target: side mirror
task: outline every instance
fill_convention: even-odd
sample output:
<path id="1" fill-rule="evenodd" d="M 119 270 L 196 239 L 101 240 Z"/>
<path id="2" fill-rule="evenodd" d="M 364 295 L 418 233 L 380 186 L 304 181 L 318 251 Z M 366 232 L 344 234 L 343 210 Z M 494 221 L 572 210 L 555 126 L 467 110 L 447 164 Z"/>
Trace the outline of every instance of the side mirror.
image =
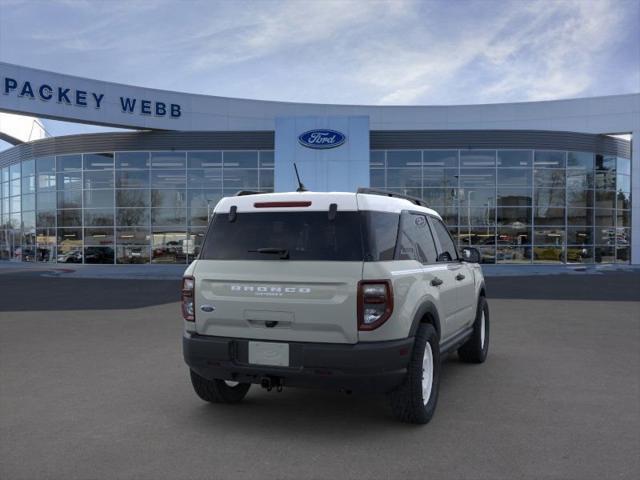
<path id="1" fill-rule="evenodd" d="M 478 249 L 471 247 L 463 247 L 461 252 L 462 254 L 462 260 L 466 262 L 473 263 L 480 263 L 481 259 L 481 255 Z"/>

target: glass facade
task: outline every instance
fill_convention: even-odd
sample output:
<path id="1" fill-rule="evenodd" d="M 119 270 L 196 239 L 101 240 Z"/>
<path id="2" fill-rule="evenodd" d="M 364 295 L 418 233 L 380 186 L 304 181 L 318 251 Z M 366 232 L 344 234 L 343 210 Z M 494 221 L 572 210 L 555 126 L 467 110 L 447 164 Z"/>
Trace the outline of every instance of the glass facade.
<path id="1" fill-rule="evenodd" d="M 219 199 L 242 190 L 274 191 L 274 152 L 270 150 L 230 151 L 142 151 L 71 154 L 37 158 L 0 168 L 0 260 L 71 263 L 189 263 L 198 253 L 213 209 Z M 528 263 L 629 263 L 631 226 L 631 160 L 585 152 L 546 150 L 461 149 L 425 150 L 372 150 L 370 160 L 370 186 L 422 198 L 441 215 L 460 247 L 466 244 L 480 249 L 483 263 L 517 264 Z"/>
<path id="2" fill-rule="evenodd" d="M 483 263 L 517 264 L 528 263 L 630 263 L 631 207 L 631 160 L 623 158 L 599 155 L 588 152 L 533 150 L 375 150 L 371 152 L 370 186 L 421 198 L 441 215 L 459 246 L 473 246 L 480 250 Z"/>
<path id="3" fill-rule="evenodd" d="M 219 199 L 243 189 L 272 192 L 274 181 L 274 151 L 169 151 L 137 152 L 105 152 L 63 155 L 31 159 L 0 169 L 0 259 L 33 262 L 112 264 L 143 263 L 188 263 L 198 254 L 211 213 Z"/>

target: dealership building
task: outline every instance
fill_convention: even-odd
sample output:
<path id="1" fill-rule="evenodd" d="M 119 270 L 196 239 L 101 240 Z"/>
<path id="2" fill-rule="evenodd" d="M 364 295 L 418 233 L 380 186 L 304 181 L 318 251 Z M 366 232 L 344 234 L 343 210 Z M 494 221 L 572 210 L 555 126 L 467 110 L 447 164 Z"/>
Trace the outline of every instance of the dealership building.
<path id="1" fill-rule="evenodd" d="M 206 96 L 116 84 L 0 63 L 0 112 L 128 129 L 132 131 L 52 137 L 23 142 L 0 127 L 0 138 L 15 145 L 0 152 L 0 260 L 77 263 L 187 263 L 197 255 L 215 204 L 220 198 L 241 191 L 293 191 L 297 186 L 293 165 L 297 164 L 304 185 L 314 191 L 354 191 L 359 187 L 370 187 L 418 197 L 441 214 L 458 244 L 478 247 L 484 263 L 513 264 L 640 264 L 640 141 L 640 94 L 632 94 L 556 101 L 456 106 L 362 106 L 291 103 Z"/>

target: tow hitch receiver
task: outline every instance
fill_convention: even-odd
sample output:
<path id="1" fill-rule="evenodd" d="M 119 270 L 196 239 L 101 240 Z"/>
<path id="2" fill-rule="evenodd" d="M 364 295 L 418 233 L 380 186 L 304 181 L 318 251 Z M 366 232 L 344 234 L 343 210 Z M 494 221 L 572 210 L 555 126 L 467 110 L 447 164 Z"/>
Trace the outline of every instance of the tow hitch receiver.
<path id="1" fill-rule="evenodd" d="M 266 376 L 261 379 L 260 386 L 270 392 L 274 387 L 277 392 L 282 392 L 283 386 L 283 382 L 281 378 L 277 377 L 270 376 Z"/>

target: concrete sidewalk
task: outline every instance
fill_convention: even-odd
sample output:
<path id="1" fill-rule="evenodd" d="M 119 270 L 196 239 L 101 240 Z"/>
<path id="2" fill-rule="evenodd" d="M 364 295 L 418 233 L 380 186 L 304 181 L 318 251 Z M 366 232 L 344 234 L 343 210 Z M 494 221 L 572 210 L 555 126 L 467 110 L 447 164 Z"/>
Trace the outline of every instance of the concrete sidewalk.
<path id="1" fill-rule="evenodd" d="M 489 264 L 483 264 L 482 268 L 484 275 L 488 277 L 495 276 L 522 276 L 545 275 L 576 274 L 576 275 L 593 274 L 604 274 L 612 272 L 640 272 L 640 265 L 616 264 L 528 264 L 521 265 Z"/>
<path id="2" fill-rule="evenodd" d="M 180 279 L 188 266 L 184 264 L 156 264 L 134 265 L 94 265 L 72 264 L 38 263 L 27 263 L 0 261 L 0 275 L 10 273 L 14 274 L 19 273 L 76 278 L 135 279 L 161 280 Z"/>
<path id="3" fill-rule="evenodd" d="M 0 274 L 13 273 L 29 273 L 47 276 L 55 276 L 73 278 L 143 279 L 157 280 L 180 279 L 188 266 L 184 264 L 105 265 L 73 264 L 39 263 L 16 262 L 0 261 Z M 584 265 L 580 264 L 566 265 L 541 264 L 531 265 L 524 265 L 482 265 L 484 275 L 488 277 L 521 276 L 575 274 L 575 275 L 594 274 L 603 274 L 611 272 L 629 272 L 640 271 L 640 265 L 609 264 L 601 265 Z"/>

